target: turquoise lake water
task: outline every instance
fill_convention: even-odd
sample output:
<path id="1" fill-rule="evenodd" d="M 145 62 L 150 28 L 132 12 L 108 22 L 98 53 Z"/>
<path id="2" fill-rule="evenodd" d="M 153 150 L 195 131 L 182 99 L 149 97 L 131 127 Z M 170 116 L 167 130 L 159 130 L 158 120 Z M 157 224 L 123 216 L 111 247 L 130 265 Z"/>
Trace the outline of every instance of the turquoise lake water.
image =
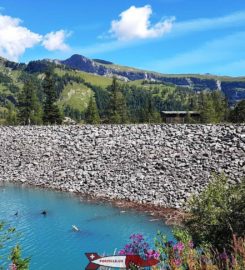
<path id="1" fill-rule="evenodd" d="M 152 244 L 158 229 L 172 238 L 171 229 L 161 221 L 149 221 L 155 218 L 128 209 L 124 214 L 122 209 L 116 208 L 109 204 L 91 203 L 82 201 L 78 198 L 66 193 L 47 191 L 39 189 L 29 188 L 24 188 L 17 186 L 9 186 L 0 187 L 0 220 L 4 220 L 10 225 L 15 227 L 21 234 L 17 240 L 23 248 L 23 256 L 31 256 L 31 270 L 78 270 L 85 269 L 88 262 L 84 254 L 86 252 L 96 252 L 100 254 L 113 255 L 116 249 L 119 250 L 127 243 L 130 235 L 134 233 L 142 233 L 147 241 Z M 80 232 L 72 232 L 71 226 L 74 224 L 79 228 Z M 6 248 L 0 251 L 0 255 L 6 255 L 8 251 Z M 46 217 L 39 214 L 45 209 L 48 213 Z M 8 262 L 4 262 L 0 260 L 0 265 L 4 265 L 7 270 Z M 16 211 L 18 211 L 18 216 L 15 216 Z"/>

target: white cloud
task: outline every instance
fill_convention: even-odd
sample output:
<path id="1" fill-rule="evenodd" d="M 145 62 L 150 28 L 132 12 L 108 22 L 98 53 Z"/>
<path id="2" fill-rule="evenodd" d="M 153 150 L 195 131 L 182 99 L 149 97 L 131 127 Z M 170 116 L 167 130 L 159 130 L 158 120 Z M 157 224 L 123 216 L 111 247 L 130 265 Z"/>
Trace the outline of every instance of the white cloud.
<path id="1" fill-rule="evenodd" d="M 65 51 L 69 49 L 69 46 L 65 43 L 65 39 L 70 36 L 70 33 L 63 30 L 62 30 L 55 32 L 51 32 L 44 36 L 44 39 L 42 43 L 45 48 L 50 51 L 58 50 Z"/>
<path id="2" fill-rule="evenodd" d="M 174 39 L 204 31 L 209 31 L 221 29 L 232 29 L 237 27 L 245 26 L 245 11 L 241 11 L 233 13 L 221 17 L 205 18 L 199 18 L 192 20 L 176 22 L 173 24 L 171 32 L 164 36 L 164 43 L 169 43 L 173 39 Z M 118 51 L 125 48 L 141 46 L 143 44 L 157 41 L 154 39 L 138 39 L 140 38 L 132 40 L 124 40 L 120 39 L 94 43 L 87 46 L 73 48 L 75 53 L 81 53 L 88 56 L 92 57 L 96 57 L 101 56 L 101 54 L 110 52 L 114 51 Z M 171 71 L 164 63 L 165 60 L 161 61 L 162 60 L 147 64 L 141 68 L 155 70 L 157 69 L 162 72 L 169 72 Z M 171 59 L 166 59 L 167 61 L 170 60 L 170 64 L 175 66 L 173 68 L 175 71 L 177 67 L 173 63 L 175 58 Z M 107 34 L 103 34 L 99 37 L 103 39 L 108 39 L 108 33 Z M 178 61 L 178 55 L 176 58 L 176 63 L 181 65 L 184 62 Z M 186 63 L 190 62 L 190 59 L 186 59 L 185 62 Z M 162 42 L 162 40 L 158 38 L 157 42 Z M 223 51 L 219 49 L 219 56 Z M 191 60 L 198 59 L 198 57 L 196 57 Z M 117 36 L 113 32 L 114 37 Z M 111 37 L 112 31 L 110 34 L 110 39 Z M 165 0 L 168 1 L 173 1 L 171 0 Z M 181 0 L 175 0 L 178 1 L 183 1 Z M 222 44 L 220 48 L 222 48 Z M 182 57 L 182 53 L 180 56 Z"/>
<path id="3" fill-rule="evenodd" d="M 152 14 L 152 10 L 151 6 L 147 5 L 139 8 L 132 6 L 128 9 L 124 11 L 119 15 L 120 19 L 118 20 L 113 20 L 111 23 L 111 28 L 109 32 L 119 40 L 127 41 L 131 40 L 140 39 L 154 38 L 163 36 L 167 32 L 171 31 L 174 19 L 174 18 L 167 19 L 159 22 L 151 26 L 150 20 L 149 20 Z"/>
<path id="4" fill-rule="evenodd" d="M 57 50 L 66 50 L 70 47 L 65 43 L 65 39 L 71 34 L 63 30 L 60 30 L 56 32 L 49 33 L 44 36 L 40 34 L 33 32 L 27 28 L 21 25 L 22 21 L 18 18 L 14 18 L 9 16 L 1 15 L 0 13 L 0 55 L 8 59 L 13 61 L 17 61 L 21 55 L 25 53 L 26 49 L 31 48 L 37 45 L 41 44 L 47 49 L 52 51 Z"/>
<path id="5" fill-rule="evenodd" d="M 238 27 L 245 26 L 245 11 L 239 11 L 221 17 L 205 18 L 199 18 L 191 20 L 186 21 L 172 22 L 172 28 L 171 32 L 164 36 L 165 42 L 170 42 L 171 39 L 176 38 L 180 38 L 184 36 L 193 34 L 204 31 L 210 31 L 220 29 L 232 29 Z M 128 47 L 133 47 L 137 46 L 142 45 L 143 42 L 155 42 L 155 39 L 146 39 L 140 38 L 132 40 L 123 39 L 119 39 L 120 34 L 116 35 L 117 34 L 110 29 L 110 39 L 112 35 L 119 38 L 116 40 L 110 41 L 102 43 L 103 42 L 92 44 L 86 47 L 80 47 L 76 48 L 76 54 L 81 52 L 86 55 L 93 57 L 100 55 L 100 54 L 122 49 Z M 103 39 L 108 39 L 108 33 L 107 34 L 103 34 L 99 37 Z M 158 39 L 158 43 L 162 41 Z M 134 32 L 134 27 L 131 27 L 133 30 Z M 171 0 L 165 0 L 168 1 L 173 1 Z M 181 0 L 175 0 L 178 1 L 183 1 Z M 174 20 L 172 17 L 172 21 Z M 152 69 L 152 67 L 149 68 Z"/>
<path id="6" fill-rule="evenodd" d="M 17 61 L 20 56 L 24 53 L 27 48 L 31 48 L 37 44 L 42 40 L 42 36 L 38 34 L 32 32 L 28 29 L 20 25 L 22 20 L 13 17 L 0 15 L 0 55 L 1 55 L 11 60 Z"/>

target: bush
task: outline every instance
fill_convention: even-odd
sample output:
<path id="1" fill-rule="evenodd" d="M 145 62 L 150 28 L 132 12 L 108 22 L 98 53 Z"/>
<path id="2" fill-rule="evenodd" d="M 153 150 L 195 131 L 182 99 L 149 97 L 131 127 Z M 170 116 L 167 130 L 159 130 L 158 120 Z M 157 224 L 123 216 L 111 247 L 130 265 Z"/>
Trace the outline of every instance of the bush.
<path id="1" fill-rule="evenodd" d="M 220 176 L 214 176 L 213 180 L 201 194 L 193 197 L 189 203 L 189 213 L 184 223 L 185 227 L 180 227 L 173 230 L 175 241 L 169 241 L 165 235 L 159 232 L 155 240 L 155 253 L 159 255 L 160 265 L 153 269 L 170 270 L 245 270 L 245 201 L 245 180 L 236 185 L 229 185 L 226 177 L 223 175 Z"/>
<path id="2" fill-rule="evenodd" d="M 232 111 L 231 109 L 230 116 L 230 120 L 235 123 L 244 123 L 245 121 L 245 100 L 241 100 L 243 101 L 238 102 L 234 109 Z"/>
<path id="3" fill-rule="evenodd" d="M 205 247 L 199 248 L 195 247 L 193 242 L 188 234 L 185 230 L 176 230 L 174 234 L 178 242 L 168 241 L 165 235 L 164 235 L 159 232 L 155 241 L 156 250 L 160 253 L 160 265 L 154 269 L 161 270 L 228 270 L 245 270 L 245 239 L 241 238 L 233 237 L 232 244 L 232 251 L 228 254 L 224 249 L 221 253 L 211 247 Z"/>
<path id="4" fill-rule="evenodd" d="M 12 264 L 11 264 L 9 269 L 14 270 L 28 270 L 29 268 L 30 258 L 22 259 L 21 256 L 21 249 L 19 245 L 16 245 L 12 250 L 11 254 L 9 257 L 9 259 L 11 259 Z M 17 233 L 15 228 L 7 226 L 5 222 L 0 221 L 0 250 L 5 247 L 5 245 L 9 244 L 11 243 L 8 243 L 20 235 Z M 2 270 L 4 269 L 0 264 L 0 270 Z M 0 261 L 5 259 L 2 257 L 0 257 L 1 260 Z"/>
<path id="5" fill-rule="evenodd" d="M 21 249 L 19 245 L 18 245 L 12 249 L 11 256 L 10 256 L 12 263 L 12 268 L 18 270 L 28 270 L 29 268 L 30 258 L 21 259 Z"/>
<path id="6" fill-rule="evenodd" d="M 184 222 L 187 229 L 197 245 L 204 244 L 210 244 L 219 250 L 223 250 L 224 246 L 228 250 L 230 250 L 231 240 L 234 234 L 238 237 L 243 237 L 245 233 L 245 183 L 244 179 L 240 184 L 229 186 L 227 179 L 224 175 L 219 176 L 215 176 L 213 180 L 201 194 L 193 197 L 189 203 L 189 209 L 190 215 Z"/>

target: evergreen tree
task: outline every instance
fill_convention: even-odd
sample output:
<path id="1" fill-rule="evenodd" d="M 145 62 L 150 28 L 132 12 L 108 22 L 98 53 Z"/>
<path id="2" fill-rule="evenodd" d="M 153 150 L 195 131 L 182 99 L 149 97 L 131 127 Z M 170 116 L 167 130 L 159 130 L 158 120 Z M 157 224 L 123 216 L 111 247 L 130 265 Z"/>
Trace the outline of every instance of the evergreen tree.
<path id="1" fill-rule="evenodd" d="M 100 117 L 98 111 L 97 105 L 94 97 L 92 96 L 91 96 L 87 110 L 86 115 L 86 122 L 89 124 L 99 124 L 100 122 Z"/>
<path id="2" fill-rule="evenodd" d="M 28 80 L 25 84 L 23 88 L 23 89 L 19 95 L 18 100 L 18 119 L 20 124 L 24 125 L 41 124 L 42 122 L 42 110 L 41 105 L 37 97 L 37 90 L 35 84 L 30 80 Z"/>
<path id="3" fill-rule="evenodd" d="M 231 110 L 230 116 L 230 120 L 235 123 L 244 123 L 245 121 L 245 100 L 243 100 L 238 103 L 237 104 L 233 110 Z"/>
<path id="4" fill-rule="evenodd" d="M 202 122 L 205 123 L 219 123 L 224 121 L 227 117 L 228 105 L 226 100 L 224 96 L 219 90 L 212 92 L 201 92 L 200 96 L 200 100 L 201 102 L 199 103 L 200 107 Z"/>
<path id="5" fill-rule="evenodd" d="M 210 94 L 206 92 L 201 92 L 200 97 L 200 103 L 201 119 L 203 123 L 215 123 L 216 121 L 216 115 L 213 101 Z"/>
<path id="6" fill-rule="evenodd" d="M 212 97 L 215 110 L 215 122 L 218 123 L 223 122 L 227 119 L 228 109 L 228 104 L 226 99 L 222 92 L 218 90 L 211 92 L 211 95 Z"/>
<path id="7" fill-rule="evenodd" d="M 14 106 L 11 102 L 8 102 L 6 106 L 7 110 L 6 118 L 5 120 L 5 124 L 10 125 L 16 125 L 17 123 L 17 113 Z"/>
<path id="8" fill-rule="evenodd" d="M 45 94 L 44 111 L 43 118 L 43 122 L 46 124 L 62 124 L 62 116 L 60 111 L 56 103 L 57 99 L 57 96 L 55 90 L 55 86 L 54 81 L 53 81 L 51 72 L 49 71 L 50 72 L 46 72 L 45 77 L 43 84 L 43 89 Z"/>
<path id="9" fill-rule="evenodd" d="M 151 123 L 158 123 L 162 122 L 161 116 L 160 114 L 155 108 L 153 104 L 152 96 L 150 94 L 148 101 L 148 106 L 146 114 L 146 122 Z"/>
<path id="10" fill-rule="evenodd" d="M 120 90 L 117 94 L 117 101 L 116 99 L 117 105 L 117 112 L 120 117 L 120 122 L 123 124 L 128 123 L 129 119 L 128 118 L 128 110 L 124 94 L 123 93 L 120 89 L 120 88 L 118 89 Z"/>
<path id="11" fill-rule="evenodd" d="M 198 111 L 200 109 L 198 105 L 198 95 L 196 94 L 190 94 L 188 98 L 189 104 L 189 110 L 194 111 Z"/>
<path id="12" fill-rule="evenodd" d="M 112 84 L 108 89 L 110 93 L 109 110 L 109 122 L 115 124 L 123 124 L 128 122 L 128 112 L 125 98 L 123 93 L 115 77 L 114 76 Z"/>

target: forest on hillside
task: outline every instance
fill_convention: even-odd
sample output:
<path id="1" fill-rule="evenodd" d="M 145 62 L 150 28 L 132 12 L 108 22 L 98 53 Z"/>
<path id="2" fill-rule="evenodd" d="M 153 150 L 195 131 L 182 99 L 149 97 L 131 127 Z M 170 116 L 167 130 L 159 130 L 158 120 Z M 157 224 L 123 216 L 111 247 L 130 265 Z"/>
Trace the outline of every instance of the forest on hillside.
<path id="1" fill-rule="evenodd" d="M 183 86 L 177 86 L 171 83 L 144 80 L 132 82 L 125 82 L 116 78 L 106 78 L 84 74 L 84 76 L 74 71 L 64 67 L 57 69 L 56 65 L 50 64 L 50 65 L 39 63 L 39 65 L 29 66 L 23 71 L 18 66 L 14 67 L 12 71 L 6 72 L 0 71 L 0 123 L 8 125 L 18 125 L 59 124 L 63 123 L 63 119 L 67 117 L 73 120 L 77 123 L 97 124 L 102 123 L 124 124 L 135 123 L 162 123 L 161 111 L 198 111 L 200 114 L 200 120 L 193 119 L 188 114 L 185 120 L 186 123 L 203 123 L 244 122 L 245 117 L 244 100 L 241 101 L 232 108 L 223 92 L 219 90 L 205 90 L 199 91 Z M 100 80 L 99 83 L 95 80 Z"/>

